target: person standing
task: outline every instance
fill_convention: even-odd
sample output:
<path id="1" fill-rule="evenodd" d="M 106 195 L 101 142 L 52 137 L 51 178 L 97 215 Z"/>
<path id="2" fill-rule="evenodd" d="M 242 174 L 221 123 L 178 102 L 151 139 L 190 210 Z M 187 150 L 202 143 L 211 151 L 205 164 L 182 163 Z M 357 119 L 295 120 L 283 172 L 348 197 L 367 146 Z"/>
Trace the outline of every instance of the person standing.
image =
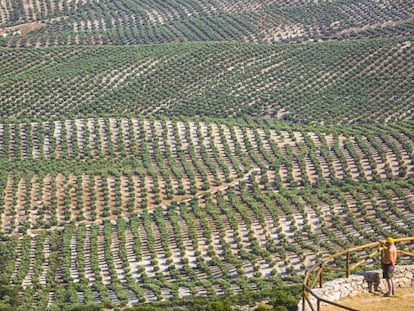
<path id="1" fill-rule="evenodd" d="M 381 261 L 383 273 L 383 278 L 386 279 L 387 284 L 388 288 L 388 292 L 384 295 L 390 297 L 395 296 L 395 286 L 393 277 L 395 269 L 397 258 L 397 250 L 392 237 L 388 237 L 385 241 L 386 242 L 380 241 L 381 246 L 383 246 L 382 251 L 381 257 Z"/>

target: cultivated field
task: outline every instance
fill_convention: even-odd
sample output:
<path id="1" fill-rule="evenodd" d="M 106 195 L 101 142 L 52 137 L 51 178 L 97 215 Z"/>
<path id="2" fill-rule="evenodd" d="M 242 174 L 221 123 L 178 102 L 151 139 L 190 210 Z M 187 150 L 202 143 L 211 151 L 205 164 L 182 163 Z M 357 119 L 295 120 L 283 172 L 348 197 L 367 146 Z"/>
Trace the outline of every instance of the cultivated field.
<path id="1" fill-rule="evenodd" d="M 241 119 L 232 121 L 187 119 L 90 118 L 59 121 L 11 122 L 0 125 L 3 172 L 1 181 L 2 197 L 1 229 L 6 234 L 13 234 L 9 244 L 12 251 L 9 270 L 11 283 L 26 288 L 24 302 L 39 309 L 61 303 L 63 286 L 71 288 L 70 302 L 133 303 L 185 297 L 191 295 L 229 294 L 252 288 L 266 288 L 273 281 L 296 278 L 320 256 L 329 255 L 341 249 L 390 235 L 412 235 L 414 227 L 414 204 L 413 153 L 414 139 L 411 122 L 385 126 L 368 126 L 318 129 L 268 121 L 247 122 Z"/>
<path id="2" fill-rule="evenodd" d="M 63 45 L 109 45 L 153 44 L 194 41 L 233 41 L 271 43 L 280 42 L 304 42 L 326 40 L 341 40 L 350 38 L 403 37 L 413 33 L 414 23 L 414 4 L 408 0 L 385 1 L 369 0 L 326 1 L 244 0 L 239 1 L 173 0 L 140 1 L 128 0 L 109 1 L 87 0 L 25 0 L 17 1 L 3 0 L 0 15 L 0 35 L 4 34 L 3 45 L 9 47 L 33 47 Z"/>
<path id="3" fill-rule="evenodd" d="M 0 49 L 0 65 L 2 72 L 0 95 L 0 114 L 5 118 L 40 118 L 44 119 L 101 115 L 129 115 L 206 116 L 222 117 L 237 116 L 269 116 L 301 123 L 326 124 L 384 123 L 398 121 L 412 120 L 414 113 L 414 46 L 411 39 L 379 39 L 288 45 L 261 45 L 233 43 L 192 43 L 136 47 L 67 47 L 36 49 Z"/>
<path id="4" fill-rule="evenodd" d="M 18 310 L 68 310 L 75 304 L 101 303 L 108 307 L 152 302 L 193 300 L 197 297 L 213 298 L 300 283 L 305 270 L 323 256 L 389 236 L 414 236 L 414 88 L 413 1 L 362 0 L 326 1 L 235 1 L 177 0 L 159 1 L 114 0 L 0 0 L 0 301 L 4 302 L 2 288 L 9 284 L 18 289 Z M 368 265 L 378 267 L 378 258 L 373 258 Z M 410 263 L 404 256 L 398 264 Z M 365 256 L 359 252 L 352 260 Z"/>

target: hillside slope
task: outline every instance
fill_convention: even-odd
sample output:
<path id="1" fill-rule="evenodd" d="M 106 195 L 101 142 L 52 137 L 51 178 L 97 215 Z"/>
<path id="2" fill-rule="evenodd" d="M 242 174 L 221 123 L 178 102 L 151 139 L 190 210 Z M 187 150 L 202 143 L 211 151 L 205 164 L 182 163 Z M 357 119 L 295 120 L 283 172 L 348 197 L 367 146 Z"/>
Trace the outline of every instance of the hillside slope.
<path id="1" fill-rule="evenodd" d="M 13 47 L 28 47 L 32 46 L 110 44 L 120 45 L 131 44 L 153 44 L 192 41 L 233 41 L 273 43 L 278 42 L 303 42 L 333 39 L 340 40 L 347 38 L 405 36 L 413 33 L 414 23 L 414 4 L 407 0 L 390 1 L 364 0 L 311 1 L 257 0 L 226 1 L 186 0 L 182 1 L 170 0 L 143 1 L 131 0 L 51 1 L 21 0 L 21 1 L 3 1 L 0 17 L 0 34 L 8 35 L 1 41 L 4 46 Z"/>
<path id="2" fill-rule="evenodd" d="M 263 0 L 43 0 L 0 0 L 0 303 L 15 303 L 18 310 L 68 310 L 76 304 L 101 303 L 109 308 L 151 302 L 171 301 L 178 306 L 205 296 L 204 302 L 221 295 L 245 294 L 252 299 L 274 287 L 300 283 L 305 269 L 323 256 L 388 236 L 414 236 L 414 1 L 402 0 Z M 3 285 L 12 286 L 13 299 L 4 295 Z M 366 265 L 378 267 L 378 258 L 371 258 Z M 411 259 L 401 255 L 399 263 L 412 263 Z M 350 261 L 367 256 L 358 253 Z"/>
<path id="3" fill-rule="evenodd" d="M 319 43 L 303 45 L 282 45 L 226 43 L 193 43 L 138 47 L 67 47 L 36 49 L 0 49 L 0 102 L 0 114 L 1 118 L 51 118 L 65 116 L 77 116 L 110 114 L 115 115 L 135 114 L 146 115 L 199 115 L 220 117 L 244 115 L 282 117 L 295 122 L 310 123 L 357 123 L 412 120 L 414 100 L 414 46 L 411 39 L 377 39 Z"/>
<path id="4" fill-rule="evenodd" d="M 231 295 L 244 291 L 265 289 L 284 280 L 288 282 L 299 282 L 303 271 L 319 258 L 351 246 L 363 244 L 388 235 L 414 235 L 413 122 L 385 126 L 337 127 L 303 127 L 261 119 L 236 120 L 202 119 L 87 118 L 36 122 L 21 121 L 0 124 L 0 230 L 10 238 L 6 241 L 11 256 L 3 274 L 13 285 L 22 286 L 22 309 L 55 309 L 65 302 L 66 307 L 78 303 L 131 304 L 196 296 Z"/>

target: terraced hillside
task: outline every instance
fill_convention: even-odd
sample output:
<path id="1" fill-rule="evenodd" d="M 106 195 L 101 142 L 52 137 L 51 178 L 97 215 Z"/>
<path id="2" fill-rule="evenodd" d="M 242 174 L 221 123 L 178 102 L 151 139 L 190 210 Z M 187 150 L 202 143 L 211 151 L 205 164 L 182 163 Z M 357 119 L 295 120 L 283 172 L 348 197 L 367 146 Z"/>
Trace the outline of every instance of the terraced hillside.
<path id="1" fill-rule="evenodd" d="M 414 46 L 411 39 L 379 39 L 307 44 L 303 45 L 260 45 L 233 43 L 200 43 L 165 45 L 150 47 L 104 47 L 28 49 L 0 49 L 0 66 L 2 75 L 0 81 L 0 115 L 4 118 L 40 118 L 81 117 L 106 114 L 119 115 L 129 114 L 190 116 L 201 115 L 220 117 L 245 115 L 268 116 L 304 123 L 339 124 L 375 122 L 379 123 L 412 120 L 414 111 Z"/>
<path id="2" fill-rule="evenodd" d="M 302 42 L 332 39 L 339 40 L 350 38 L 373 37 L 405 36 L 413 33 L 414 7 L 412 1 L 406 0 L 389 1 L 383 0 L 308 1 L 302 0 L 295 1 L 273 0 L 212 1 L 200 0 L 169 1 L 105 0 L 101 1 L 93 0 L 21 0 L 17 1 L 3 0 L 1 4 L 0 25 L 0 35 L 5 35 L 2 44 L 9 47 L 32 47 L 61 45 L 152 44 L 193 41 L 232 41 L 255 42 Z"/>
<path id="3" fill-rule="evenodd" d="M 21 308 L 56 308 L 63 303 L 103 302 L 107 305 L 157 301 L 187 297 L 237 293 L 247 289 L 264 289 L 281 279 L 297 281 L 303 271 L 318 258 L 350 246 L 377 240 L 379 236 L 396 235 L 414 235 L 413 122 L 385 126 L 333 127 L 302 127 L 266 120 L 103 118 L 29 122 L 8 122 L 0 125 L 1 174 L 1 231 L 9 236 L 10 261 L 7 271 L 10 282 L 25 288 Z"/>
<path id="4" fill-rule="evenodd" d="M 211 297 L 262 290 L 301 282 L 304 270 L 324 255 L 389 236 L 414 236 L 414 49 L 413 40 L 414 2 L 403 0 L 266 1 L 146 0 L 0 0 L 0 306 L 14 299 L 3 297 L 8 284 L 18 291 L 16 310 L 68 310 L 75 304 L 101 303 L 109 308 L 151 302 L 180 301 L 184 298 Z M 373 258 L 367 264 L 378 267 L 378 258 Z M 366 257 L 366 253 L 357 253 L 351 260 Z M 412 263 L 402 255 L 399 264 Z M 414 245 L 405 246 L 412 253 Z"/>

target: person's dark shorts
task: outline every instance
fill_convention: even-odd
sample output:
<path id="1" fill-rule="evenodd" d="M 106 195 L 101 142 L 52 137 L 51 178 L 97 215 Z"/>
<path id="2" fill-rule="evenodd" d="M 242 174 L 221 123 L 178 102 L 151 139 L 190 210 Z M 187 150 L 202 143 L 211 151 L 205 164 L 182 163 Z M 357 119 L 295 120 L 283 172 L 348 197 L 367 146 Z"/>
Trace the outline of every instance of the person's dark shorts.
<path id="1" fill-rule="evenodd" d="M 394 266 L 391 264 L 383 264 L 382 267 L 383 273 L 383 277 L 384 279 L 388 279 L 393 278 L 394 270 Z"/>

